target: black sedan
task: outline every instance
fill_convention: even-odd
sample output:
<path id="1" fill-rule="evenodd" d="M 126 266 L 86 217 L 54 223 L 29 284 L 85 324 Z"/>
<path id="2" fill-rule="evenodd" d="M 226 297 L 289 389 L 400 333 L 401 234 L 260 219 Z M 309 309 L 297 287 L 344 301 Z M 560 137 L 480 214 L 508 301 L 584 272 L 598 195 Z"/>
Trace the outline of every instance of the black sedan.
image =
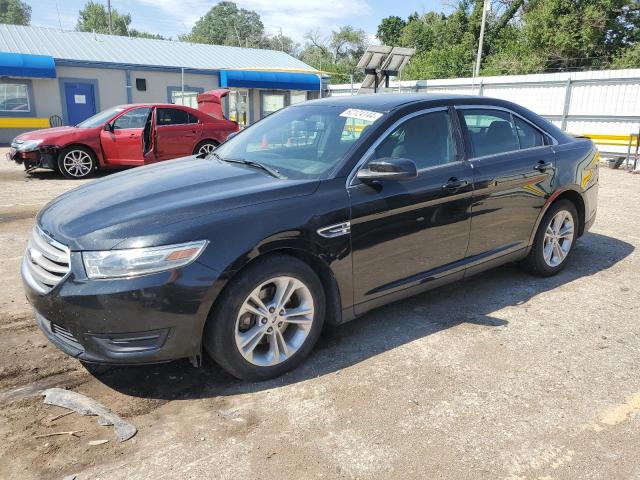
<path id="1" fill-rule="evenodd" d="M 23 283 L 41 329 L 57 347 L 85 362 L 118 364 L 151 363 L 187 357 L 198 360 L 203 348 L 225 369 L 241 379 L 258 380 L 280 375 L 299 364 L 311 351 L 325 323 L 341 324 L 376 307 L 509 262 L 520 262 L 535 275 L 552 276 L 567 265 L 576 241 L 595 220 L 598 183 L 598 154 L 591 140 L 569 136 L 544 119 L 513 103 L 489 98 L 436 95 L 401 94 L 329 98 L 289 107 L 244 130 L 205 158 L 188 157 L 113 175 L 82 186 L 57 198 L 39 213 L 22 265 Z"/>

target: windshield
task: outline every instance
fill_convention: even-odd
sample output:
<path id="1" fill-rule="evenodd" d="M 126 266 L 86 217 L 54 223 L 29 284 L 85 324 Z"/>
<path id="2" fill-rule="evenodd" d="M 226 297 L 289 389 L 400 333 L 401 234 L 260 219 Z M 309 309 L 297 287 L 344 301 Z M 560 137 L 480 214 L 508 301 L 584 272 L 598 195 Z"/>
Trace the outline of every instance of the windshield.
<path id="1" fill-rule="evenodd" d="M 82 128 L 93 128 L 100 127 L 116 114 L 124 110 L 124 108 L 120 107 L 112 107 L 112 108 L 102 111 L 88 118 L 75 126 Z"/>
<path id="2" fill-rule="evenodd" d="M 285 109 L 273 114 L 240 133 L 218 148 L 215 153 L 223 159 L 256 162 L 272 169 L 291 179 L 319 179 L 326 178 L 342 159 L 349 148 L 357 142 L 364 130 L 377 120 L 383 114 L 335 106 L 317 105 L 303 105 Z"/>

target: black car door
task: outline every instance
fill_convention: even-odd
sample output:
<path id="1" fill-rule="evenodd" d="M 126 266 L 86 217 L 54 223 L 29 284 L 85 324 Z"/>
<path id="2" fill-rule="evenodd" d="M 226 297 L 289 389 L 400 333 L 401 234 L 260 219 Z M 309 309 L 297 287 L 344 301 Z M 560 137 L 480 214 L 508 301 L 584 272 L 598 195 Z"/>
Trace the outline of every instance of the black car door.
<path id="1" fill-rule="evenodd" d="M 483 261 L 525 248 L 529 242 L 538 217 L 553 189 L 555 160 L 550 138 L 531 123 L 510 111 L 500 108 L 459 106 L 458 109 L 471 157 L 468 162 L 473 166 L 474 178 L 474 189 L 470 240 L 467 259 L 473 264 L 473 257 Z"/>
<path id="2" fill-rule="evenodd" d="M 351 205 L 351 228 L 353 257 L 354 299 L 357 314 L 364 310 L 363 303 L 413 286 L 421 285 L 450 273 L 455 263 L 463 259 L 467 250 L 470 228 L 470 210 L 472 194 L 472 171 L 460 153 L 460 141 L 455 129 L 454 112 L 442 107 L 409 114 L 394 124 L 373 145 L 365 155 L 367 161 L 374 158 L 399 157 L 414 160 L 418 169 L 418 177 L 404 181 L 381 181 L 365 184 L 354 178 L 347 182 Z"/>

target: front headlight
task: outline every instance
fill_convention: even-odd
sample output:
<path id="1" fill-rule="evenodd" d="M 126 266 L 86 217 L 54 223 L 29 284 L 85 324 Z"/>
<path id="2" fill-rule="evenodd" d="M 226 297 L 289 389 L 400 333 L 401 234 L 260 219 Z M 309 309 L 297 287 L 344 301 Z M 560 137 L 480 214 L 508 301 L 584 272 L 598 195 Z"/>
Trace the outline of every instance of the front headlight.
<path id="1" fill-rule="evenodd" d="M 208 244 L 207 240 L 157 247 L 104 251 L 95 251 L 81 252 L 87 276 L 93 279 L 137 276 L 169 270 L 185 266 L 196 260 Z"/>
<path id="2" fill-rule="evenodd" d="M 37 149 L 37 147 L 44 141 L 41 139 L 37 140 L 27 140 L 22 142 L 22 143 L 17 145 L 16 149 L 19 151 L 31 151 Z"/>

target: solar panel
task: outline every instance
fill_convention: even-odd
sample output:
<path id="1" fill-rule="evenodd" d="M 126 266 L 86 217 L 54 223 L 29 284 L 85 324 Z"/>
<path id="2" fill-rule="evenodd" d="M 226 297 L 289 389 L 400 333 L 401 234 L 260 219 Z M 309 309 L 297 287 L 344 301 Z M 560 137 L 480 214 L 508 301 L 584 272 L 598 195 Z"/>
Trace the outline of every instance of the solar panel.
<path id="1" fill-rule="evenodd" d="M 357 65 L 357 68 L 367 70 L 374 70 L 378 69 L 383 62 L 387 55 L 391 52 L 393 48 L 388 46 L 369 46 L 361 58 Z"/>
<path id="2" fill-rule="evenodd" d="M 363 69 L 365 73 L 365 77 L 357 94 L 374 93 L 378 91 L 378 86 L 384 82 L 385 87 L 388 87 L 390 76 L 398 76 L 401 70 L 407 65 L 411 58 L 415 53 L 415 49 L 403 47 L 395 47 L 380 45 L 368 47 L 358 63 L 357 68 Z"/>

